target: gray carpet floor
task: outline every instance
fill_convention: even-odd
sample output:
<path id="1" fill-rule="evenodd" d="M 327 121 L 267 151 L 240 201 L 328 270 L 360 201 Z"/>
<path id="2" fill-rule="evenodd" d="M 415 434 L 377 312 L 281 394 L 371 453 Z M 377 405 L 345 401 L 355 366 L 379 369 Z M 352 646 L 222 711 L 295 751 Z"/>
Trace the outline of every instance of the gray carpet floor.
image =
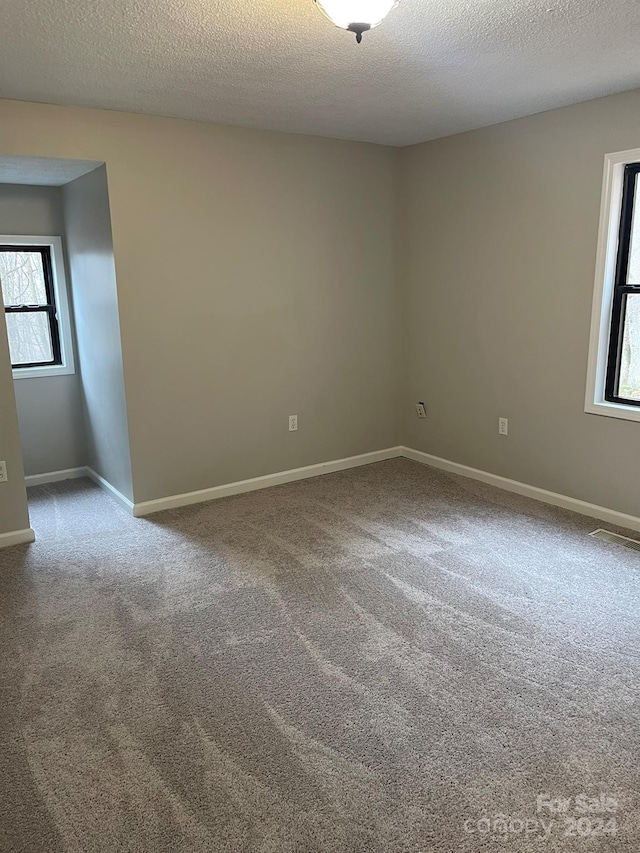
<path id="1" fill-rule="evenodd" d="M 33 545 L 0 551 L 1 663 L 0 850 L 90 853 L 219 851 L 233 853 L 466 853 L 470 851 L 639 851 L 640 842 L 638 673 L 640 669 L 640 554 L 586 536 L 599 523 L 400 459 L 135 520 L 86 480 L 30 489 L 31 519 L 40 539 Z"/>

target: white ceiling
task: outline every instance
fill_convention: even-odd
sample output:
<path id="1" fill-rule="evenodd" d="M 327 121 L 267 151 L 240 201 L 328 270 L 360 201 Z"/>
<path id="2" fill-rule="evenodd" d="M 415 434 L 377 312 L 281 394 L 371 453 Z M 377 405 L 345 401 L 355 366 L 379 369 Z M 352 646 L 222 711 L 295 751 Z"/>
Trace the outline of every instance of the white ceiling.
<path id="1" fill-rule="evenodd" d="M 0 158 L 0 184 L 40 185 L 51 186 L 61 186 L 95 169 L 102 164 L 95 161 L 51 158 L 23 157 L 3 154 Z"/>
<path id="2" fill-rule="evenodd" d="M 359 47 L 352 35 L 333 27 L 308 0 L 36 0 L 2 0 L 0 35 L 0 97 L 157 114 L 254 127 L 405 145 L 640 86 L 640 3 L 636 0 L 403 0 L 379 28 L 365 35 Z"/>

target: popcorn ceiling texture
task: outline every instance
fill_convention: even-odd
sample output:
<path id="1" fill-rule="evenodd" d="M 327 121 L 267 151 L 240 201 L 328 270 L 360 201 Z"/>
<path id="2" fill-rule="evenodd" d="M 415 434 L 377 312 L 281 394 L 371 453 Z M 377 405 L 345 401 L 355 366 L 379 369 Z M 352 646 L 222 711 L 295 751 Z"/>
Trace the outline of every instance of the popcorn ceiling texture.
<path id="1" fill-rule="evenodd" d="M 13 184 L 55 186 L 61 186 L 97 168 L 101 164 L 96 161 L 49 158 L 26 157 L 5 155 L 0 157 L 0 184 Z"/>
<path id="2" fill-rule="evenodd" d="M 269 129 L 354 139 L 402 146 L 640 86 L 640 3 L 630 0 L 403 0 L 381 27 L 367 34 L 359 47 L 352 36 L 332 26 L 308 0 L 105 0 L 99 3 L 81 0 L 3 0 L 0 33 L 0 97 L 147 113 Z"/>

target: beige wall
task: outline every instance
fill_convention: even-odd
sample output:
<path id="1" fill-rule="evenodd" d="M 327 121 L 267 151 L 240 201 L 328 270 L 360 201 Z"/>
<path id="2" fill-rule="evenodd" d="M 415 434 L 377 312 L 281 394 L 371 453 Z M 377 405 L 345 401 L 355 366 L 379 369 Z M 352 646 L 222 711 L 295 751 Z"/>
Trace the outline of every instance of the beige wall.
<path id="1" fill-rule="evenodd" d="M 403 279 L 406 313 L 406 410 L 402 442 L 420 450 L 637 516 L 640 512 L 640 424 L 585 414 L 583 408 L 604 153 L 640 147 L 640 91 L 634 91 L 416 146 L 403 152 L 403 201 L 407 241 Z M 410 405 L 418 399 L 427 401 L 428 421 L 416 420 Z M 510 435 L 506 439 L 496 433 L 499 416 L 509 417 Z"/>
<path id="2" fill-rule="evenodd" d="M 203 123 L 0 101 L 0 153 L 75 158 L 107 161 L 135 498 L 141 501 L 386 447 L 396 441 L 397 309 L 395 285 L 394 206 L 399 152 L 371 145 L 223 127 Z M 288 433 L 287 415 L 299 414 L 299 432 Z"/>
<path id="3" fill-rule="evenodd" d="M 637 424 L 584 414 L 583 406 L 603 155 L 640 145 L 640 92 L 631 92 L 398 151 L 375 146 L 139 116 L 0 101 L 0 153 L 106 160 L 109 184 L 135 499 L 141 501 L 402 443 L 447 458 L 635 515 L 639 514 Z M 416 421 L 412 406 L 417 398 L 427 401 L 428 421 Z M 496 434 L 499 415 L 510 418 L 509 438 Z M 300 415 L 299 433 L 286 431 L 290 412 Z"/>
<path id="4" fill-rule="evenodd" d="M 106 172 L 103 166 L 63 186 L 62 192 L 72 295 L 77 329 L 77 349 L 80 371 L 86 430 L 86 462 L 96 472 L 128 499 L 133 500 L 132 472 L 123 371 L 123 363 Z"/>
<path id="5" fill-rule="evenodd" d="M 39 474 L 86 465 L 86 455 L 79 372 L 73 375 L 18 379 L 14 383 L 24 467 L 26 475 Z M 64 250 L 64 225 L 60 187 L 14 185 L 0 184 L 0 235 L 62 236 Z"/>

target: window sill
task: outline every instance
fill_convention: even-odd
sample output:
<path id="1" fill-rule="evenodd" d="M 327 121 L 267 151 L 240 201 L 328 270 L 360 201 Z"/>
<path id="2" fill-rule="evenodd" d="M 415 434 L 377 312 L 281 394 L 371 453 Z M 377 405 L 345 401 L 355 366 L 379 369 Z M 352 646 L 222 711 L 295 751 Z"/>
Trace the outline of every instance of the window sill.
<path id="1" fill-rule="evenodd" d="M 626 420 L 640 422 L 640 407 L 628 406 L 621 404 L 602 401 L 589 403 L 585 407 L 585 413 L 616 418 Z"/>
<path id="2" fill-rule="evenodd" d="M 13 379 L 44 378 L 48 377 L 72 375 L 76 373 L 73 365 L 56 365 L 54 366 L 34 367 L 21 369 L 17 368 L 12 370 Z"/>

